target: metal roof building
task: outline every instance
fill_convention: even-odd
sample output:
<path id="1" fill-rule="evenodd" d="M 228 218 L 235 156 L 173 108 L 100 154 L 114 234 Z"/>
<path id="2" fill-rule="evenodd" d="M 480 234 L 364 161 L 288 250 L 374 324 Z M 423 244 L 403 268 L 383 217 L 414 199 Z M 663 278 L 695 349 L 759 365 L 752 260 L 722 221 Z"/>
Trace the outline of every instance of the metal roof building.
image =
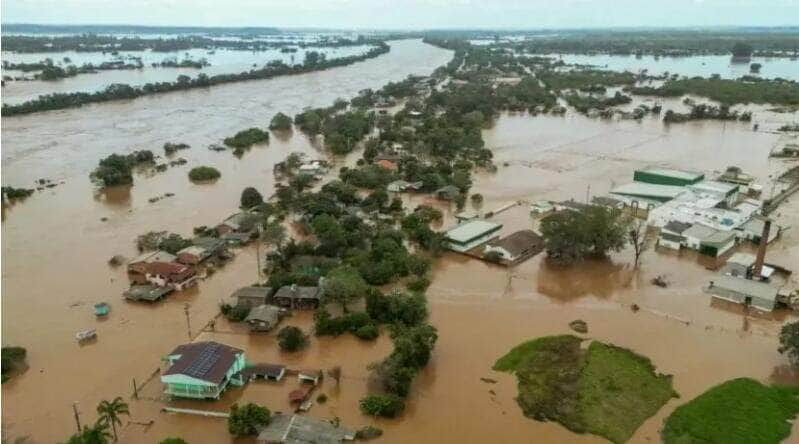
<path id="1" fill-rule="evenodd" d="M 476 219 L 456 226 L 446 231 L 445 235 L 448 242 L 448 247 L 454 251 L 465 252 L 484 243 L 492 238 L 496 236 L 497 232 L 502 228 L 502 224 L 479 219 Z"/>
<path id="2" fill-rule="evenodd" d="M 707 291 L 717 298 L 733 302 L 752 306 L 761 310 L 768 311 L 774 310 L 778 301 L 778 288 L 767 283 L 725 275 L 721 275 L 711 282 L 707 289 Z"/>
<path id="3" fill-rule="evenodd" d="M 704 173 L 666 168 L 652 167 L 634 171 L 634 180 L 638 182 L 653 184 L 683 186 L 693 184 L 701 181 L 705 178 Z"/>
<path id="4" fill-rule="evenodd" d="M 666 202 L 676 198 L 687 190 L 682 186 L 672 185 L 656 184 L 641 182 L 633 182 L 615 188 L 609 192 L 613 195 L 636 199 L 643 199 L 649 201 L 662 202 Z"/>

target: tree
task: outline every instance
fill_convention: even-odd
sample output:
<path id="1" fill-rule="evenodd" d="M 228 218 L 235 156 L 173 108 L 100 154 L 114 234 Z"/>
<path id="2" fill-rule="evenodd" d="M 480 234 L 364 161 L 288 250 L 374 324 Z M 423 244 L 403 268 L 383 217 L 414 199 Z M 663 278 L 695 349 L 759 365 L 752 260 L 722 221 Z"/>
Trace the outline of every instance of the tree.
<path id="1" fill-rule="evenodd" d="M 762 64 L 758 63 L 751 63 L 750 66 L 750 72 L 754 74 L 760 73 L 761 67 L 762 69 Z"/>
<path id="2" fill-rule="evenodd" d="M 159 444 L 188 444 L 184 439 L 177 437 L 169 437 L 160 441 Z"/>
<path id="3" fill-rule="evenodd" d="M 605 256 L 609 251 L 620 251 L 625 245 L 628 239 L 627 225 L 621 211 L 617 209 L 598 206 L 587 206 L 578 210 L 568 210 L 555 213 L 542 220 L 541 225 L 541 231 L 544 238 L 548 256 L 563 263 L 571 263 L 591 257 Z"/>
<path id="4" fill-rule="evenodd" d="M 785 324 L 782 328 L 780 333 L 779 340 L 780 345 L 778 349 L 781 354 L 786 354 L 789 360 L 794 367 L 799 367 L 799 321 Z"/>
<path id="5" fill-rule="evenodd" d="M 98 167 L 91 173 L 90 177 L 105 186 L 128 185 L 133 183 L 132 166 L 128 156 L 117 154 L 112 154 L 100 161 Z"/>
<path id="6" fill-rule="evenodd" d="M 99 416 L 98 423 L 112 428 L 114 439 L 114 441 L 117 441 L 116 425 L 121 425 L 120 415 L 125 415 L 130 416 L 128 405 L 121 397 L 117 397 L 111 401 L 103 400 L 97 407 L 97 412 Z"/>
<path id="7" fill-rule="evenodd" d="M 368 290 L 368 285 L 357 271 L 349 267 L 340 267 L 331 271 L 324 280 L 322 285 L 326 301 L 330 301 L 340 304 L 344 313 L 348 313 L 347 305 L 358 300 L 364 296 Z"/>
<path id="8" fill-rule="evenodd" d="M 360 407 L 363 413 L 369 415 L 393 418 L 400 414 L 404 409 L 405 405 L 403 400 L 399 396 L 391 394 L 371 394 L 360 400 Z"/>
<path id="9" fill-rule="evenodd" d="M 269 129 L 274 130 L 287 130 L 291 129 L 292 125 L 292 118 L 282 112 L 278 112 L 271 120 L 269 127 Z"/>
<path id="10" fill-rule="evenodd" d="M 293 326 L 286 326 L 279 331 L 277 336 L 279 345 L 282 350 L 293 352 L 300 350 L 306 346 L 308 342 L 308 337 L 300 328 Z"/>
<path id="11" fill-rule="evenodd" d="M 630 222 L 630 226 L 628 233 L 629 242 L 632 244 L 634 252 L 634 268 L 638 268 L 640 263 L 640 257 L 648 248 L 646 222 L 639 220 L 634 220 Z"/>
<path id="12" fill-rule="evenodd" d="M 108 426 L 99 422 L 92 426 L 85 426 L 81 432 L 73 435 L 67 440 L 65 444 L 107 444 L 111 437 L 111 435 L 108 430 Z"/>
<path id="13" fill-rule="evenodd" d="M 215 168 L 207 166 L 200 166 L 191 169 L 188 174 L 190 181 L 208 181 L 215 180 L 221 177 L 221 173 Z"/>
<path id="14" fill-rule="evenodd" d="M 230 414 L 228 420 L 228 427 L 229 433 L 237 437 L 248 436 L 256 436 L 259 432 L 259 428 L 268 425 L 272 414 L 268 408 L 251 403 L 249 403 L 241 407 L 236 404 L 231 405 Z"/>
<path id="15" fill-rule="evenodd" d="M 263 203 L 263 197 L 259 191 L 253 187 L 247 187 L 242 192 L 240 200 L 241 208 L 248 209 L 259 205 Z"/>
<path id="16" fill-rule="evenodd" d="M 732 56 L 740 58 L 746 58 L 750 57 L 753 51 L 752 46 L 746 43 L 742 42 L 738 42 L 733 45 L 732 51 Z"/>

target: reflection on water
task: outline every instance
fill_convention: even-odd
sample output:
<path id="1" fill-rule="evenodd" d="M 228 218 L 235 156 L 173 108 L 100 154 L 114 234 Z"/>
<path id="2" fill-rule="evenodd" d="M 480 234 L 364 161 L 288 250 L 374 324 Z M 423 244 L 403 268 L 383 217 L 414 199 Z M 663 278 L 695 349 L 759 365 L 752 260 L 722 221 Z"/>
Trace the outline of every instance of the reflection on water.
<path id="1" fill-rule="evenodd" d="M 558 301 L 567 302 L 586 296 L 590 296 L 605 299 L 616 293 L 621 289 L 628 287 L 635 274 L 633 270 L 625 264 L 616 263 L 608 259 L 592 259 L 575 265 L 560 265 L 548 260 L 542 260 L 537 277 L 537 291 Z"/>
<path id="2" fill-rule="evenodd" d="M 131 192 L 132 186 L 116 186 L 112 187 L 108 187 L 96 190 L 94 193 L 94 197 L 95 201 L 103 203 L 111 207 L 130 207 L 131 201 Z"/>

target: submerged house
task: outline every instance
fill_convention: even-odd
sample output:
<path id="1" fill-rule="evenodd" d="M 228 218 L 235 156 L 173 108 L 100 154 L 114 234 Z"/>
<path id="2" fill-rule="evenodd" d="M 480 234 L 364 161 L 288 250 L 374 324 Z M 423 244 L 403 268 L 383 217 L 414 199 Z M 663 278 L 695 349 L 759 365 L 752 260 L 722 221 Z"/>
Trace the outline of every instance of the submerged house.
<path id="1" fill-rule="evenodd" d="M 251 331 L 256 332 L 268 332 L 278 325 L 284 314 L 285 310 L 275 306 L 263 304 L 252 308 L 244 321 L 249 325 Z"/>
<path id="2" fill-rule="evenodd" d="M 346 441 L 351 441 L 355 439 L 355 432 L 339 425 L 335 425 L 329 421 L 296 414 L 274 414 L 268 424 L 260 432 L 257 437 L 257 444 L 336 444 Z"/>
<path id="3" fill-rule="evenodd" d="M 249 308 L 253 308 L 267 303 L 269 297 L 272 291 L 272 287 L 250 286 L 237 289 L 231 296 L 231 298 L 236 299 L 236 306 L 243 306 Z"/>
<path id="4" fill-rule="evenodd" d="M 240 372 L 242 380 L 245 382 L 261 379 L 273 381 L 280 381 L 284 376 L 286 372 L 286 367 L 282 365 L 261 363 L 246 367 Z"/>
<path id="5" fill-rule="evenodd" d="M 187 265 L 171 262 L 154 262 L 147 265 L 145 276 L 147 282 L 160 287 L 168 287 L 173 289 L 179 291 L 197 284 L 198 277 L 194 268 Z"/>
<path id="6" fill-rule="evenodd" d="M 670 221 L 660 229 L 657 240 L 657 246 L 660 246 L 676 250 L 680 250 L 683 245 L 686 245 L 686 239 L 683 233 L 691 227 L 691 224 L 677 221 Z"/>
<path id="7" fill-rule="evenodd" d="M 689 248 L 699 251 L 701 254 L 713 257 L 719 257 L 734 247 L 736 239 L 735 234 L 730 231 L 722 231 L 699 224 L 695 224 L 682 233 L 685 238 L 685 245 Z"/>
<path id="8" fill-rule="evenodd" d="M 239 233 L 250 234 L 255 230 L 258 216 L 254 214 L 246 212 L 240 212 L 232 215 L 227 218 L 215 228 L 217 232 L 220 236 L 230 233 Z"/>
<path id="9" fill-rule="evenodd" d="M 170 396 L 200 399 L 218 399 L 227 387 L 231 384 L 241 386 L 244 382 L 240 373 L 245 367 L 245 358 L 244 351 L 224 344 L 208 341 L 180 345 L 163 359 L 168 362 L 169 367 L 162 373 L 161 380 L 165 387 L 164 393 Z"/>
<path id="10" fill-rule="evenodd" d="M 502 229 L 502 224 L 479 219 L 475 219 L 456 226 L 446 231 L 445 236 L 448 248 L 454 251 L 461 252 L 466 252 L 484 243 L 497 236 L 498 232 Z"/>
<path id="11" fill-rule="evenodd" d="M 164 251 L 157 250 L 159 251 L 152 251 L 144 253 L 128 263 L 128 272 L 131 273 L 146 274 L 148 264 L 155 262 L 173 262 L 177 259 L 176 256 Z"/>
<path id="12" fill-rule="evenodd" d="M 177 262 L 187 265 L 197 265 L 210 257 L 211 252 L 200 246 L 192 245 L 177 252 Z"/>
<path id="13" fill-rule="evenodd" d="M 543 238 L 532 230 L 521 230 L 496 241 L 491 241 L 487 243 L 484 249 L 484 255 L 491 253 L 498 255 L 500 259 L 511 263 L 521 261 L 533 256 L 544 250 L 545 246 Z"/>
<path id="14" fill-rule="evenodd" d="M 296 309 L 316 309 L 319 305 L 323 292 L 321 287 L 313 286 L 298 286 L 295 284 L 288 286 L 284 286 L 277 290 L 273 297 L 273 302 L 277 305 L 281 307 Z"/>
<path id="15" fill-rule="evenodd" d="M 779 289 L 769 283 L 726 275 L 721 275 L 712 280 L 706 290 L 706 291 L 716 298 L 753 307 L 765 311 L 771 311 L 775 309 L 779 301 Z"/>

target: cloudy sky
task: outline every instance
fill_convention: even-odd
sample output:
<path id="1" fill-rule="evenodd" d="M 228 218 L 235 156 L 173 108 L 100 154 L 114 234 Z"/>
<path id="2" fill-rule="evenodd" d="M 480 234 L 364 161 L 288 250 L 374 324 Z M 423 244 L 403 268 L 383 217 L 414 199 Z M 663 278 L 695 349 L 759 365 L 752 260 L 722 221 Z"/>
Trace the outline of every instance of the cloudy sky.
<path id="1" fill-rule="evenodd" d="M 190 25 L 211 26 L 258 26 L 405 29 L 449 28 L 510 28 L 631 27 L 717 26 L 736 25 L 763 26 L 799 25 L 799 0 L 264 0 L 1 0 L 0 19 L 5 23 Z"/>

